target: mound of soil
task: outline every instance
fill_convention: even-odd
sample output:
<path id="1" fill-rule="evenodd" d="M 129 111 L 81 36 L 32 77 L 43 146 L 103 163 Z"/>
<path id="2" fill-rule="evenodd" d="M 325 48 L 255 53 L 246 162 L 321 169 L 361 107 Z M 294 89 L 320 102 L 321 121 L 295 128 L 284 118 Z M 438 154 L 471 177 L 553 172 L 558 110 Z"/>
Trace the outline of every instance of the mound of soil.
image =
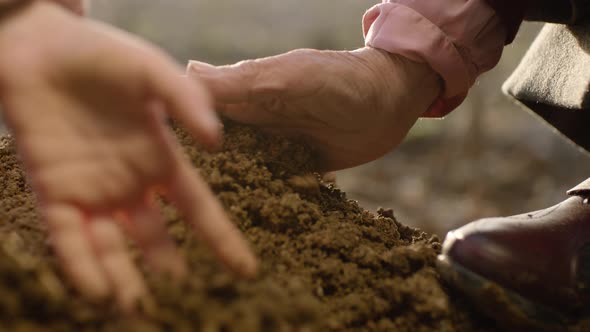
<path id="1" fill-rule="evenodd" d="M 313 156 L 304 146 L 276 137 L 269 138 L 249 128 L 228 123 L 222 152 L 209 153 L 199 149 L 188 135 L 177 129 L 178 135 L 190 158 L 211 186 L 235 222 L 251 242 L 261 261 L 261 274 L 256 280 L 239 280 L 228 273 L 217 263 L 208 250 L 192 237 L 174 209 L 164 203 L 164 213 L 170 232 L 189 261 L 191 277 L 183 283 L 174 283 L 161 276 L 146 273 L 156 304 L 142 308 L 141 314 L 133 318 L 118 316 L 110 304 L 93 305 L 78 297 L 63 281 L 51 251 L 46 242 L 46 233 L 36 214 L 34 200 L 18 162 L 12 140 L 6 136 L 0 140 L 0 331 L 205 331 L 209 332 L 250 331 L 497 331 L 495 324 L 473 312 L 461 298 L 444 287 L 434 267 L 435 259 L 441 247 L 438 238 L 405 226 L 395 219 L 392 211 L 382 210 L 376 215 L 365 211 L 334 186 L 325 183 L 313 172 Z"/>

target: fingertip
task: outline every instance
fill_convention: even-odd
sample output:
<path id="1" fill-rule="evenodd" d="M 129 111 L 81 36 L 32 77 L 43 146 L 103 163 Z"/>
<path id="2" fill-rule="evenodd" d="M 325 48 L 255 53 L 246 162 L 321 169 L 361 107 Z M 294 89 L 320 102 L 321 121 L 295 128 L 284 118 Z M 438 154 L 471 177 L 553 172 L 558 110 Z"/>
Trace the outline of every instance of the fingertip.
<path id="1" fill-rule="evenodd" d="M 190 60 L 188 63 L 186 70 L 186 74 L 190 77 L 192 75 L 198 75 L 211 70 L 214 70 L 216 67 L 212 65 L 207 63 L 194 60 Z"/>
<path id="2" fill-rule="evenodd" d="M 182 167 L 174 181 L 172 197 L 178 208 L 184 214 L 185 220 L 193 226 L 194 233 L 207 244 L 218 258 L 228 270 L 241 277 L 252 278 L 257 275 L 258 267 L 257 259 L 252 252 L 247 241 L 237 227 L 229 220 L 222 207 L 211 191 L 194 170 L 188 167 Z"/>
<path id="3" fill-rule="evenodd" d="M 212 106 L 212 99 L 209 91 L 199 80 L 189 79 L 185 76 L 180 76 L 178 72 L 172 68 L 164 61 L 161 66 L 161 71 L 156 68 L 150 68 L 150 75 L 153 86 L 153 91 L 162 98 L 167 112 L 183 124 L 192 136 L 200 142 L 207 146 L 213 146 L 217 144 L 221 135 L 220 132 L 220 121 Z M 163 70 L 167 68 L 170 70 Z"/>
<path id="4" fill-rule="evenodd" d="M 211 145 L 215 145 L 220 141 L 222 124 L 220 120 L 215 111 L 214 112 L 211 108 L 207 108 L 207 109 L 201 112 L 197 112 L 203 125 L 205 128 L 208 139 L 211 143 Z"/>
<path id="5" fill-rule="evenodd" d="M 258 276 L 259 268 L 259 264 L 258 260 L 251 252 L 247 252 L 241 260 L 237 263 L 235 267 L 235 271 L 241 276 L 248 279 L 253 279 Z"/>
<path id="6" fill-rule="evenodd" d="M 80 278 L 80 276 L 85 276 L 83 280 L 72 280 L 72 282 L 78 291 L 88 300 L 95 303 L 99 303 L 109 298 L 112 294 L 112 289 L 109 283 L 105 280 L 103 276 L 94 276 L 94 267 L 86 269 L 81 263 L 77 268 L 79 271 L 70 273 L 76 278 Z"/>
<path id="7" fill-rule="evenodd" d="M 117 295 L 117 304 L 119 308 L 123 313 L 130 314 L 135 313 L 139 308 L 144 298 L 148 298 L 149 296 L 145 287 L 131 286 L 132 287 L 127 287 L 119 292 Z"/>
<path id="8" fill-rule="evenodd" d="M 186 86 L 191 92 L 192 102 L 188 105 L 184 111 L 180 110 L 176 113 L 184 115 L 184 117 L 179 118 L 185 125 L 191 134 L 199 141 L 208 147 L 213 147 L 218 145 L 220 141 L 222 124 L 219 117 L 213 108 L 209 92 L 203 85 L 192 80 L 186 80 Z"/>
<path id="9" fill-rule="evenodd" d="M 215 149 L 221 145 L 221 139 L 222 135 L 221 131 L 222 125 L 220 120 L 216 113 L 207 105 L 193 108 L 193 112 L 183 119 L 179 119 L 184 125 L 192 137 L 209 149 Z"/>
<path id="10" fill-rule="evenodd" d="M 174 247 L 170 246 L 165 246 L 167 247 L 159 248 L 157 251 L 150 254 L 148 263 L 152 267 L 158 272 L 171 277 L 175 280 L 183 280 L 187 276 L 188 272 L 186 263 Z"/>

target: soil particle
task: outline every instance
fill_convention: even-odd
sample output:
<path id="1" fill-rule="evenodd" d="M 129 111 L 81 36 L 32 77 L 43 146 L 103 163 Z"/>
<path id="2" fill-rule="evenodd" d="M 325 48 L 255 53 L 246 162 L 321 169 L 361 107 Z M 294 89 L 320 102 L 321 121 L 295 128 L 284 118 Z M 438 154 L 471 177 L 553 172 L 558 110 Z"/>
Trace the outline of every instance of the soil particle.
<path id="1" fill-rule="evenodd" d="M 177 134 L 188 156 L 210 185 L 234 221 L 249 240 L 261 261 L 260 277 L 251 281 L 237 279 L 224 270 L 207 249 L 192 236 L 174 208 L 164 203 L 163 213 L 170 232 L 188 259 L 191 277 L 183 283 L 175 283 L 145 270 L 155 303 L 143 305 L 137 317 L 122 317 L 107 309 L 113 305 L 93 305 L 78 297 L 63 281 L 53 255 L 47 245 L 45 227 L 38 221 L 34 200 L 16 156 L 13 142 L 8 136 L 0 140 L 0 286 L 0 331 L 204 331 L 208 332 L 257 331 L 497 331 L 496 325 L 471 310 L 461 297 L 444 286 L 434 267 L 440 244 L 438 238 L 403 225 L 396 220 L 392 210 L 381 210 L 375 215 L 364 210 L 332 184 L 327 184 L 314 170 L 313 154 L 304 146 L 281 138 L 264 136 L 250 128 L 227 123 L 223 149 L 215 154 L 204 151 L 180 129 Z"/>

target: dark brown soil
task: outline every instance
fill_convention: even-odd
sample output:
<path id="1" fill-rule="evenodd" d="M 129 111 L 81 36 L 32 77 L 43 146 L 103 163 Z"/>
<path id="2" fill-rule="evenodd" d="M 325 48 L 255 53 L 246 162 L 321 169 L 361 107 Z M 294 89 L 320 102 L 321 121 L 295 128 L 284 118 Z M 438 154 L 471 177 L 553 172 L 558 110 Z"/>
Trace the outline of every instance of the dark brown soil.
<path id="1" fill-rule="evenodd" d="M 495 324 L 473 312 L 461 297 L 444 288 L 434 267 L 435 258 L 440 249 L 440 241 L 435 237 L 402 225 L 394 217 L 393 212 L 382 210 L 377 216 L 365 211 L 335 187 L 323 183 L 313 171 L 313 159 L 305 147 L 280 138 L 268 138 L 248 128 L 227 124 L 223 152 L 207 153 L 196 147 L 188 136 L 179 131 L 179 136 L 195 166 L 199 168 L 230 214 L 251 242 L 261 260 L 261 274 L 255 281 L 236 280 L 214 260 L 208 251 L 191 236 L 173 208 L 166 206 L 164 210 L 171 233 L 188 258 L 192 276 L 181 285 L 146 272 L 157 306 L 143 309 L 143 314 L 135 318 L 121 317 L 109 309 L 112 305 L 92 305 L 79 298 L 64 283 L 46 241 L 44 226 L 38 222 L 33 199 L 16 157 L 12 139 L 4 137 L 0 143 L 0 331 L 205 331 L 209 332 L 250 331 L 497 331 Z"/>

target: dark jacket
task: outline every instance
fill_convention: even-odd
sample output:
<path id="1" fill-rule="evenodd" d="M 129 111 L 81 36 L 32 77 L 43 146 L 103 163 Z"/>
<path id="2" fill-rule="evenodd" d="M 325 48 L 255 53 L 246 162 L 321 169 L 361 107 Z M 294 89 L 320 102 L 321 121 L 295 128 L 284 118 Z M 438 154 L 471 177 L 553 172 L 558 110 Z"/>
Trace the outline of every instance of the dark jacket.
<path id="1" fill-rule="evenodd" d="M 517 68 L 504 85 L 503 91 L 533 111 L 578 145 L 590 152 L 590 0 L 487 0 L 496 10 L 506 25 L 509 32 L 507 43 L 512 42 L 522 19 L 550 22 L 546 24 Z"/>

